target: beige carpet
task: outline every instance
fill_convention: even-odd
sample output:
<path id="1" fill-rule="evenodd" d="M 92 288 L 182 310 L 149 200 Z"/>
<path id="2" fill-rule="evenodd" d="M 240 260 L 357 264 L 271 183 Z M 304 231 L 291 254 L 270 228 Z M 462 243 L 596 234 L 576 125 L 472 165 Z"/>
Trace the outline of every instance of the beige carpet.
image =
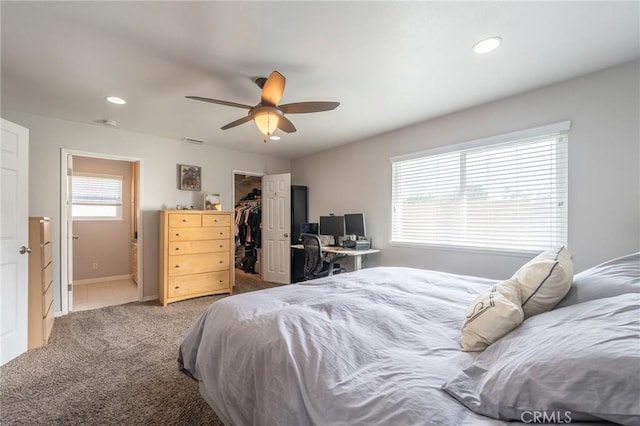
<path id="1" fill-rule="evenodd" d="M 176 360 L 178 347 L 189 327 L 206 307 L 227 295 L 200 298 L 171 304 L 164 308 L 157 301 L 129 304 L 73 313 L 56 319 L 49 344 L 42 348 L 31 350 L 0 368 L 0 425 L 222 425 L 220 421 L 199 394 L 197 383 L 178 371 Z M 259 280 L 259 276 L 237 272 L 235 293 L 259 290 L 277 285 Z"/>

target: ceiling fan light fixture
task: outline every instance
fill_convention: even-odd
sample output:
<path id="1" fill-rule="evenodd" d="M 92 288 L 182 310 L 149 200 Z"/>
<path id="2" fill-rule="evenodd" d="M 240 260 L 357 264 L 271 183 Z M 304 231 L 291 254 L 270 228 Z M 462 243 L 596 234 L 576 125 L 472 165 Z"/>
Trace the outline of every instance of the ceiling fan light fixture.
<path id="1" fill-rule="evenodd" d="M 281 137 L 277 135 L 272 135 L 268 138 L 273 141 L 277 141 L 281 139 Z"/>
<path id="2" fill-rule="evenodd" d="M 473 49 L 476 54 L 483 54 L 488 53 L 498 48 L 502 41 L 502 37 L 494 36 L 478 41 L 475 45 L 474 43 Z"/>
<path id="3" fill-rule="evenodd" d="M 279 121 L 279 117 L 276 113 L 269 111 L 262 111 L 255 114 L 253 118 L 259 130 L 266 136 L 272 135 L 274 131 L 278 128 Z"/>

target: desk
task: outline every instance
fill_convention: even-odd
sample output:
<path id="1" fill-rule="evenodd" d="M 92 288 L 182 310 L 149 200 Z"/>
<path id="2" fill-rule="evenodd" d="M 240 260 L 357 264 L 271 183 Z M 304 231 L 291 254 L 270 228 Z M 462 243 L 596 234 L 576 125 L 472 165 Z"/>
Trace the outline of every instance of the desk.
<path id="1" fill-rule="evenodd" d="M 376 249 L 356 250 L 333 246 L 322 246 L 322 251 L 327 253 L 346 256 L 353 257 L 354 263 L 354 270 L 358 270 L 362 269 L 362 256 L 366 255 L 380 252 L 380 250 Z M 304 250 L 304 246 L 301 244 L 294 245 L 290 245 L 292 249 Z"/>

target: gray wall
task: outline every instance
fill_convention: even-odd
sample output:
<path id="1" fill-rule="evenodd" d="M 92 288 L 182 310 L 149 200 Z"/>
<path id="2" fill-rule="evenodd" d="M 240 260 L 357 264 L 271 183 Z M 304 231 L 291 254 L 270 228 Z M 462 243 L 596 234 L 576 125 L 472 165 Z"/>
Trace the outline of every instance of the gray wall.
<path id="1" fill-rule="evenodd" d="M 143 294 L 145 298 L 157 297 L 158 292 L 159 226 L 159 209 L 174 208 L 177 204 L 199 206 L 203 204 L 202 193 L 179 190 L 177 184 L 177 163 L 202 166 L 202 191 L 221 193 L 223 209 L 231 211 L 233 194 L 233 169 L 268 174 L 285 173 L 290 171 L 290 161 L 277 158 L 202 145 L 195 145 L 172 139 L 159 137 L 102 126 L 67 121 L 6 110 L 2 110 L 2 117 L 29 129 L 30 133 L 29 166 L 29 216 L 51 216 L 54 242 L 54 274 L 55 280 L 54 307 L 57 313 L 62 309 L 60 287 L 60 185 L 61 149 L 130 157 L 141 160 L 140 200 L 142 241 Z"/>
<path id="2" fill-rule="evenodd" d="M 73 245 L 73 281 L 105 277 L 121 276 L 131 274 L 130 255 L 131 229 L 131 162 L 111 160 L 78 156 L 73 157 L 73 169 L 75 174 L 79 172 L 118 175 L 123 176 L 122 220 L 114 221 L 73 221 L 73 233 L 78 236 Z M 98 269 L 92 269 L 93 262 L 98 263 Z"/>
<path id="3" fill-rule="evenodd" d="M 569 247 L 578 271 L 611 258 L 640 250 L 640 244 L 640 141 L 639 122 L 640 112 L 639 61 L 629 63 L 508 98 L 458 112 L 385 134 L 296 160 L 292 164 L 292 173 L 298 183 L 309 186 L 309 219 L 314 222 L 321 214 L 334 213 L 365 212 L 368 230 L 373 239 L 373 245 L 383 252 L 368 259 L 368 265 L 398 265 L 498 278 L 510 277 L 526 258 L 517 256 L 431 248 L 410 248 L 390 245 L 391 225 L 391 176 L 390 157 L 445 145 L 463 142 L 566 120 L 572 123 L 569 139 Z"/>
<path id="4" fill-rule="evenodd" d="M 363 211 L 366 215 L 368 232 L 382 253 L 369 257 L 367 265 L 402 265 L 498 278 L 510 276 L 523 261 L 522 257 L 459 251 L 389 246 L 391 179 L 389 157 L 565 120 L 572 120 L 569 145 L 569 248 L 573 252 L 576 269 L 580 270 L 604 260 L 640 249 L 640 194 L 639 65 L 638 61 L 445 116 L 389 133 L 293 161 L 213 147 L 187 144 L 180 141 L 94 125 L 78 123 L 4 110 L 2 117 L 30 129 L 29 215 L 52 217 L 54 243 L 55 309 L 60 312 L 60 148 L 89 152 L 133 157 L 141 160 L 141 226 L 144 238 L 142 258 L 144 278 L 143 295 L 148 298 L 158 295 L 158 210 L 183 205 L 202 205 L 201 194 L 177 190 L 176 164 L 202 165 L 203 191 L 220 192 L 224 209 L 231 209 L 233 187 L 232 169 L 270 174 L 292 172 L 292 181 L 309 187 L 309 220 L 316 221 L 321 214 Z"/>

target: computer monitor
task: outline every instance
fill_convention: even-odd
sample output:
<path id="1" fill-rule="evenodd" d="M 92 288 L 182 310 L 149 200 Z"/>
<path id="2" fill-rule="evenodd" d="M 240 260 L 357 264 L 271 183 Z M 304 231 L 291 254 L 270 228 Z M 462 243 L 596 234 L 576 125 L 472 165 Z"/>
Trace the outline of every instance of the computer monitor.
<path id="1" fill-rule="evenodd" d="M 339 245 L 339 241 L 338 237 L 344 236 L 345 232 L 345 223 L 344 216 L 321 216 L 319 224 L 319 231 L 321 235 L 328 235 L 334 237 L 334 245 Z"/>
<path id="2" fill-rule="evenodd" d="M 345 222 L 346 235 L 355 235 L 358 237 L 365 237 L 366 235 L 365 219 L 363 213 L 356 213 L 352 214 L 344 214 Z"/>
<path id="3" fill-rule="evenodd" d="M 319 233 L 319 224 L 317 223 L 301 223 L 300 226 L 300 234 L 306 233 L 309 234 L 313 234 L 318 235 Z"/>

